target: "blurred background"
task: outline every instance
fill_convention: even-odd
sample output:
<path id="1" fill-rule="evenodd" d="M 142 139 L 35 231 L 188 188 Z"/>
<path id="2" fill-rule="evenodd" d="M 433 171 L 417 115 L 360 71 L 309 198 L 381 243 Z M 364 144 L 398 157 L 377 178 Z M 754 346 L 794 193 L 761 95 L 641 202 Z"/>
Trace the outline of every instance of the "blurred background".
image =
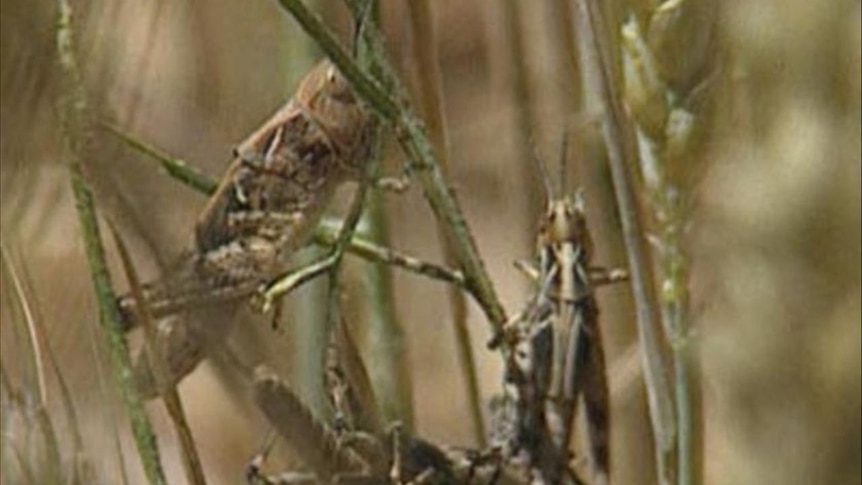
<path id="1" fill-rule="evenodd" d="M 676 92 L 703 93 L 695 113 L 703 135 L 689 157 L 673 166 L 673 176 L 690 202 L 684 242 L 691 259 L 691 319 L 702 370 L 706 483 L 715 484 L 850 484 L 862 481 L 860 242 L 861 114 L 860 1 L 675 2 L 695 6 L 677 39 L 696 39 L 667 47 L 663 75 Z M 574 185 L 584 188 L 598 265 L 626 265 L 601 141 L 580 81 L 571 6 L 565 1 L 429 1 L 438 56 L 450 176 L 499 295 L 509 314 L 522 308 L 530 285 L 511 263 L 530 256 L 544 195 L 533 157 L 555 164 L 564 156 Z M 230 160 L 232 149 L 284 102 L 321 53 L 275 1 L 130 2 L 72 1 L 78 56 L 93 113 L 217 178 Z M 115 441 L 118 428 L 132 483 L 144 483 L 98 333 L 96 308 L 65 164 L 68 159 L 54 105 L 63 81 L 56 76 L 55 5 L 47 1 L 3 0 L 0 18 L 0 185 L 4 256 L 20 278 L 35 319 L 45 326 L 40 344 L 52 348 L 76 411 L 85 456 L 71 456 L 73 438 L 56 374 L 46 371 L 47 409 L 66 461 L 88 459 L 100 483 L 117 483 L 121 468 Z M 143 277 L 154 278 L 185 246 L 206 198 L 166 176 L 154 163 L 101 129 L 94 133 L 96 156 L 86 162 L 101 215 L 118 226 Z M 415 430 L 433 442 L 469 446 L 477 443 L 457 354 L 446 286 L 393 269 L 394 313 L 401 328 Z M 616 484 L 655 484 L 654 460 L 630 292 L 625 284 L 602 288 L 599 295 L 612 392 L 612 458 Z M 263 442 L 267 426 L 223 361 L 206 362 L 179 386 L 210 484 L 242 482 L 245 465 Z M 10 403 L 13 395 L 32 401 L 38 379 L 31 364 L 16 281 L 3 269 L 0 316 L 3 381 L 3 481 L 17 484 L 22 461 L 38 473 L 45 449 L 26 425 L 35 419 Z M 322 401 L 316 382 L 303 372 L 315 290 L 313 284 L 290 298 L 283 331 L 273 333 L 267 322 L 250 318 L 232 332 L 231 340 L 240 358 L 278 367 L 313 407 Z M 407 194 L 381 196 L 393 248 L 431 260 L 443 261 L 432 215 L 416 183 Z M 410 2 L 383 0 L 383 27 L 391 60 L 417 100 L 422 81 Z M 501 360 L 484 346 L 491 334 L 483 314 L 470 302 L 468 322 L 483 401 L 500 392 Z M 176 440 L 161 404 L 149 403 L 171 484 L 183 481 Z M 607 4 L 608 30 L 618 42 L 622 22 L 632 16 L 646 25 L 658 2 L 614 1 Z M 349 257 L 345 312 L 362 334 L 363 267 Z M 312 2 L 346 43 L 350 40 L 350 16 L 340 1 Z M 403 156 L 391 142 L 386 157 L 387 170 L 396 173 Z M 119 265 L 112 265 L 117 287 L 126 288 Z M 278 447 L 273 468 L 290 460 Z M 564 134 L 570 135 L 567 153 L 560 154 Z M 339 200 L 332 214 L 344 214 Z"/>

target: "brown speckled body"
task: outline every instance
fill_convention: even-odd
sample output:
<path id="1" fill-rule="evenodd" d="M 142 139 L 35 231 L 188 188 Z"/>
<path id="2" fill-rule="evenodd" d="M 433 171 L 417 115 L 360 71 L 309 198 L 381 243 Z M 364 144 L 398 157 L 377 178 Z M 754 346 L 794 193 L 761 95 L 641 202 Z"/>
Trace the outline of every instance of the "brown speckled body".
<path id="1" fill-rule="evenodd" d="M 373 120 L 355 97 L 346 81 L 329 61 L 323 61 L 302 80 L 296 94 L 263 125 L 236 148 L 235 157 L 198 218 L 191 247 L 185 251 L 176 267 L 159 281 L 145 286 L 145 297 L 152 313 L 157 318 L 200 305 L 245 297 L 283 270 L 284 257 L 304 245 L 336 188 L 344 182 L 358 179 L 369 152 L 368 140 Z M 129 325 L 134 324 L 133 301 L 124 296 L 119 302 Z"/>

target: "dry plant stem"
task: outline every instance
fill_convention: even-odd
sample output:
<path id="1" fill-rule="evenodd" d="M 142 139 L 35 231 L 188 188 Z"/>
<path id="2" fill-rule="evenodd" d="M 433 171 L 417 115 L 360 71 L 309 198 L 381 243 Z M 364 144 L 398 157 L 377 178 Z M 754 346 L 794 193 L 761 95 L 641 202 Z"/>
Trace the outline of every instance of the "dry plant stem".
<path id="1" fill-rule="evenodd" d="M 142 287 L 125 244 L 113 225 L 109 224 L 109 228 L 115 242 L 133 297 L 136 301 L 139 320 L 143 325 L 146 344 L 147 359 L 153 373 L 158 391 L 162 398 L 180 442 L 180 446 L 183 465 L 187 480 L 191 485 L 202 485 L 206 483 L 201 463 L 179 394 L 171 379 L 167 364 L 168 358 L 165 354 L 165 349 L 158 342 L 157 325 L 145 302 Z"/>
<path id="2" fill-rule="evenodd" d="M 4 272 L 9 275 L 14 291 L 17 296 L 26 328 L 27 343 L 24 347 L 29 350 L 30 364 L 35 375 L 36 385 L 29 387 L 36 390 L 35 399 L 41 406 L 45 407 L 47 393 L 45 381 L 45 374 L 43 366 L 44 359 L 41 354 L 35 317 L 32 309 L 25 298 L 23 284 L 12 263 L 10 253 L 6 246 L 5 241 L 0 240 L 0 250 Z"/>
<path id="3" fill-rule="evenodd" d="M 596 95 L 603 112 L 602 127 L 620 217 L 636 307 L 639 339 L 643 348 L 643 363 L 650 415 L 656 448 L 658 475 L 661 484 L 669 484 L 672 476 L 669 460 L 670 454 L 673 450 L 676 430 L 673 403 L 667 381 L 666 368 L 655 321 L 654 300 L 652 296 L 652 278 L 639 217 L 640 212 L 632 189 L 629 168 L 637 165 L 631 144 L 630 129 L 626 122 L 615 87 L 606 46 L 609 39 L 606 35 L 599 5 L 592 0 L 575 0 L 575 18 L 582 58 L 582 72 L 588 85 L 596 87 L 600 92 L 587 95 Z"/>
<path id="4" fill-rule="evenodd" d="M 64 121 L 63 129 L 67 144 L 71 149 L 72 162 L 69 166 L 72 186 L 92 279 L 98 303 L 101 328 L 106 339 L 111 362 L 122 398 L 132 423 L 133 434 L 148 481 L 153 485 L 166 483 L 153 430 L 142 401 L 137 391 L 131 362 L 111 281 L 107 268 L 91 191 L 84 181 L 82 165 L 89 154 L 87 144 L 91 135 L 92 123 L 88 116 L 86 99 L 80 73 L 74 51 L 71 24 L 71 8 L 66 0 L 58 0 L 57 45 L 61 78 L 64 84 L 60 106 L 60 114 Z"/>
<path id="5" fill-rule="evenodd" d="M 689 485 L 703 483 L 702 454 L 702 429 L 699 387 L 700 386 L 696 350 L 692 348 L 692 343 L 688 333 L 687 305 L 686 301 L 675 301 L 673 296 L 663 302 L 663 317 L 675 330 L 674 339 L 671 343 L 675 366 L 674 379 L 676 405 L 679 434 L 677 447 L 678 459 L 678 484 Z"/>
<path id="6" fill-rule="evenodd" d="M 355 62 L 345 53 L 320 19 L 299 0 L 279 0 L 279 4 L 289 11 L 351 83 L 358 94 L 382 116 L 394 126 L 401 142 L 412 161 L 412 167 L 416 170 L 426 196 L 437 217 L 442 220 L 449 236 L 453 241 L 453 248 L 463 269 L 467 286 L 488 318 L 495 336 L 501 331 L 506 319 L 505 312 L 497 297 L 491 281 L 486 272 L 473 239 L 453 191 L 444 177 L 422 124 L 409 107 L 388 94 L 379 84 L 363 72 Z M 394 92 L 399 93 L 404 91 L 393 77 Z"/>
<path id="7" fill-rule="evenodd" d="M 22 407 L 20 414 L 28 421 L 33 420 L 29 427 L 40 436 L 45 450 L 43 458 L 45 462 L 39 474 L 47 481 L 60 482 L 62 463 L 57 436 L 47 409 L 47 394 L 44 385 L 44 366 L 41 347 L 45 344 L 40 339 L 41 332 L 31 306 L 26 299 L 22 281 L 11 262 L 12 261 L 3 243 L 3 268 L 12 281 L 14 295 L 19 302 L 22 318 L 15 319 L 15 323 L 26 327 L 26 341 L 17 347 L 23 349 L 32 365 L 34 375 L 35 385 L 27 379 L 23 379 L 23 387 L 29 391 L 25 393 L 16 392 L 16 407 Z M 3 384 L 11 392 L 11 384 L 6 378 L 5 369 Z M 30 461 L 36 463 L 35 459 L 31 456 Z M 30 432 L 26 437 L 30 440 Z M 4 407 L 4 413 L 9 411 Z M 31 393 L 32 388 L 36 391 Z"/>
<path id="8" fill-rule="evenodd" d="M 419 72 L 419 84 L 423 115 L 427 121 L 429 134 L 439 155 L 440 167 L 444 176 L 448 177 L 450 161 L 442 95 L 441 77 L 437 57 L 437 42 L 435 34 L 433 14 L 429 0 L 412 0 L 408 4 L 414 37 L 413 46 Z M 475 441 L 481 448 L 486 445 L 486 434 L 482 412 L 482 405 L 475 360 L 468 323 L 466 300 L 462 292 L 455 286 L 448 290 L 459 358 L 472 420 Z M 444 227 L 437 223 L 438 235 L 444 250 L 444 259 L 447 265 L 456 265 L 457 261 L 451 242 L 446 236 Z"/>

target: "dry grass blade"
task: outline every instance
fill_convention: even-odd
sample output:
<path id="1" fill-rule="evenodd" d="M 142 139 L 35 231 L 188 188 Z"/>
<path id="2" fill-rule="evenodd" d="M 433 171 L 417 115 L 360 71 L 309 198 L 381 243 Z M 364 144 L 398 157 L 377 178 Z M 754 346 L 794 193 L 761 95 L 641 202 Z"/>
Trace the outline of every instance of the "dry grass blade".
<path id="1" fill-rule="evenodd" d="M 157 326 L 144 300 L 143 289 L 123 239 L 117 231 L 113 224 L 109 224 L 109 228 L 115 242 L 124 272 L 131 288 L 131 293 L 137 304 L 135 308 L 139 313 L 138 317 L 143 326 L 146 339 L 146 355 L 149 367 L 154 373 L 156 388 L 162 397 L 180 442 L 184 468 L 189 483 L 196 485 L 202 485 L 206 483 L 200 458 L 199 458 L 192 434 L 186 418 L 181 399 L 174 384 L 175 380 L 169 373 L 165 346 L 159 339 Z"/>
<path id="2" fill-rule="evenodd" d="M 44 354 L 56 377 L 60 390 L 60 396 L 65 416 L 65 422 L 72 439 L 72 454 L 69 466 L 71 470 L 66 476 L 69 484 L 90 483 L 94 478 L 94 471 L 87 455 L 80 430 L 78 416 L 73 403 L 71 392 L 51 346 L 48 341 L 37 307 L 31 303 L 33 293 L 25 266 L 22 275 L 17 271 L 4 241 L 0 241 L 0 249 L 2 249 L 2 271 L 12 282 L 13 296 L 21 311 L 23 319 L 27 321 L 35 342 L 43 342 Z M 52 457 L 48 461 L 54 465 L 42 468 L 51 473 L 60 474 L 62 468 L 60 448 L 56 438 L 45 434 L 46 449 Z M 28 414 L 36 414 L 39 424 L 36 428 L 53 433 L 52 417 L 46 412 L 47 394 L 43 389 L 37 402 L 39 409 Z M 7 388 L 6 392 L 12 392 L 4 371 L 3 385 Z M 4 412 L 11 412 L 6 407 L 4 403 Z M 41 404 L 44 397 L 45 404 Z"/>
<path id="3" fill-rule="evenodd" d="M 26 347 L 29 351 L 30 363 L 35 375 L 36 385 L 32 387 L 36 392 L 36 399 L 43 407 L 46 402 L 46 390 L 44 366 L 44 360 L 39 342 L 37 326 L 33 308 L 26 297 L 23 283 L 11 260 L 11 256 L 5 242 L 0 239 L 0 253 L 2 253 L 2 265 L 4 273 L 8 275 L 11 281 L 15 297 L 18 302 L 26 329 L 27 343 Z"/>
<path id="4" fill-rule="evenodd" d="M 14 266 L 4 244 L 3 246 L 2 269 L 11 281 L 13 291 L 12 296 L 18 303 L 21 318 L 14 318 L 13 325 L 25 327 L 26 341 L 19 347 L 26 355 L 19 358 L 28 360 L 34 374 L 31 379 L 23 379 L 20 389 L 14 388 L 5 371 L 5 365 L 2 374 L 3 393 L 6 398 L 2 403 L 4 416 L 2 445 L 4 453 L 14 450 L 20 462 L 20 470 L 23 476 L 35 473 L 39 480 L 58 481 L 62 475 L 62 461 L 54 425 L 47 410 L 47 397 L 44 386 L 44 366 L 40 341 L 41 333 L 31 305 L 25 293 L 22 278 Z M 20 426 L 16 426 L 12 420 L 21 420 Z M 16 427 L 20 428 L 20 434 L 13 431 Z"/>

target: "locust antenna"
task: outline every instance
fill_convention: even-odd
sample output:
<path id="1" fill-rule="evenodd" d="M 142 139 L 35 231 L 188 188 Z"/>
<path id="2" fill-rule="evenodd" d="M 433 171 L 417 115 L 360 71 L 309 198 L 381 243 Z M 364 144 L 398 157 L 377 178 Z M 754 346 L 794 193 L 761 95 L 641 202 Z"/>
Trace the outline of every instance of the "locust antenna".
<path id="1" fill-rule="evenodd" d="M 569 141 L 569 130 L 565 129 L 563 133 L 561 144 L 561 148 L 558 168 L 559 172 L 560 188 L 560 195 L 565 194 L 569 187 L 568 182 L 568 173 L 566 165 L 567 156 Z"/>
<path id="2" fill-rule="evenodd" d="M 548 202 L 554 199 L 557 195 L 554 187 L 547 167 L 543 162 L 541 157 L 538 152 L 536 145 L 530 140 L 529 142 L 531 149 L 531 159 L 541 177 L 541 179 L 544 189 L 544 194 Z"/>

